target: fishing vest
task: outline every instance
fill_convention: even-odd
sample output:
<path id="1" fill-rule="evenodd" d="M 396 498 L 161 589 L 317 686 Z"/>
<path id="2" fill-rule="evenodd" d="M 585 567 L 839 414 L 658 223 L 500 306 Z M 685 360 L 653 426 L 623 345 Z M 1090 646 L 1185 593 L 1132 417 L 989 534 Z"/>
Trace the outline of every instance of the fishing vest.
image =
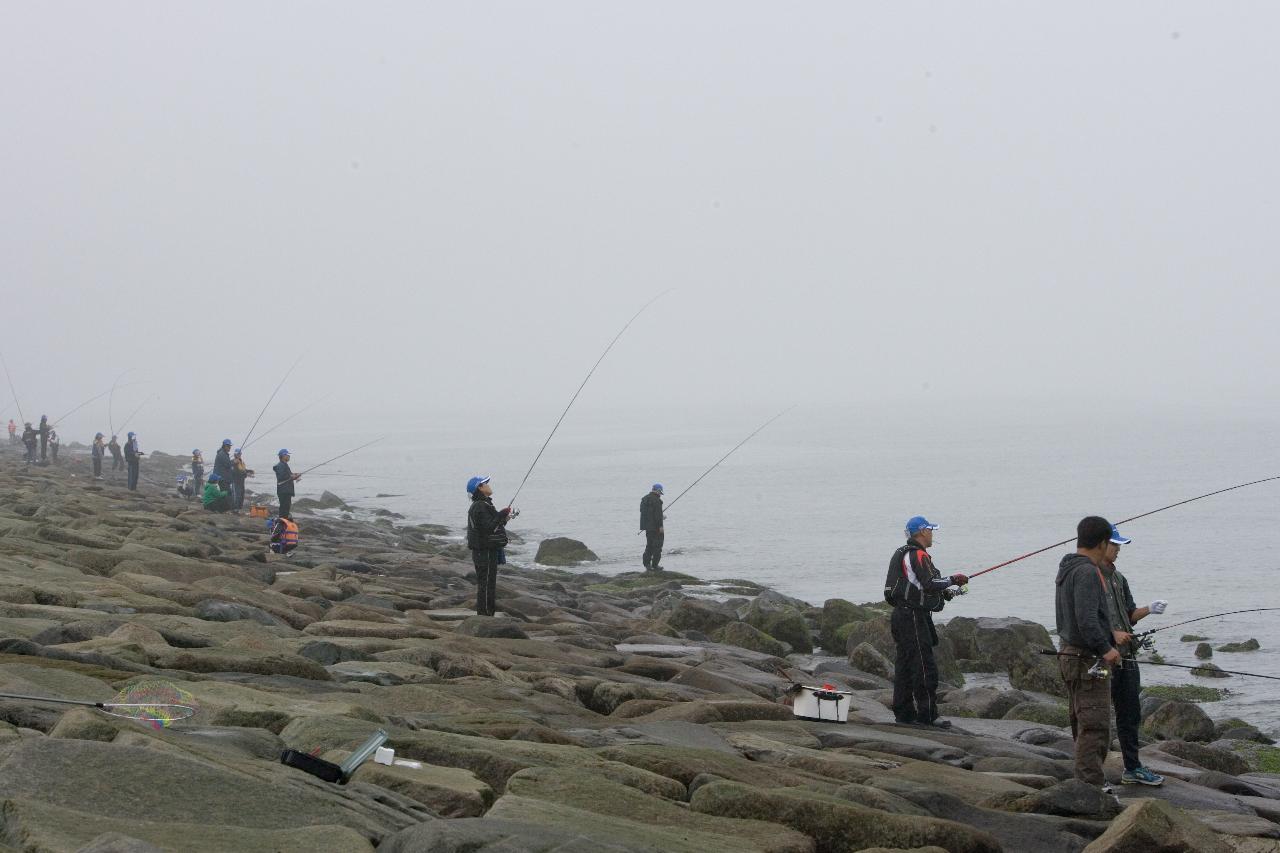
<path id="1" fill-rule="evenodd" d="M 928 552 L 917 545 L 908 543 L 896 550 L 890 562 L 884 588 L 884 598 L 890 604 L 896 607 L 908 607 L 912 609 L 938 612 L 942 610 L 945 603 L 941 591 L 925 591 L 911 582 L 909 575 L 911 553 L 916 552 L 919 567 L 918 571 L 925 574 L 927 579 L 940 579 L 941 575 L 934 565 Z"/>
<path id="2" fill-rule="evenodd" d="M 285 529 L 281 536 L 280 542 L 283 548 L 297 547 L 299 540 L 299 529 L 297 524 L 289 518 L 282 519 Z"/>

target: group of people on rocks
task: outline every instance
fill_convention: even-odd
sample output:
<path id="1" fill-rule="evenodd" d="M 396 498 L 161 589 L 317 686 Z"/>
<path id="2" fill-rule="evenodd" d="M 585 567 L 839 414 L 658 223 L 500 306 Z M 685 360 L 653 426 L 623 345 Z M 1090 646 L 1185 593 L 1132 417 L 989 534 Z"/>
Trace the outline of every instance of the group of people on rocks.
<path id="1" fill-rule="evenodd" d="M 1115 567 L 1122 546 L 1132 542 L 1103 517 L 1089 516 L 1078 522 L 1075 552 L 1063 556 L 1055 582 L 1055 604 L 1059 670 L 1068 692 L 1070 721 L 1075 745 L 1075 777 L 1110 793 L 1103 769 L 1110 742 L 1110 721 L 1113 707 L 1124 766 L 1120 784 L 1163 785 L 1163 777 L 1142 765 L 1139 753 L 1140 699 L 1141 683 L 1133 625 L 1148 615 L 1164 613 L 1168 602 L 1160 598 L 1143 607 L 1137 607 L 1127 579 Z M 928 552 L 937 526 L 917 515 L 906 523 L 907 541 L 891 557 L 884 588 L 884 599 L 893 606 L 889 624 L 896 649 L 892 711 L 898 723 L 950 728 L 950 722 L 939 717 L 937 706 L 938 671 L 934 651 L 938 638 L 932 615 L 943 610 L 947 601 L 966 590 L 969 577 L 960 573 L 942 576 Z"/>

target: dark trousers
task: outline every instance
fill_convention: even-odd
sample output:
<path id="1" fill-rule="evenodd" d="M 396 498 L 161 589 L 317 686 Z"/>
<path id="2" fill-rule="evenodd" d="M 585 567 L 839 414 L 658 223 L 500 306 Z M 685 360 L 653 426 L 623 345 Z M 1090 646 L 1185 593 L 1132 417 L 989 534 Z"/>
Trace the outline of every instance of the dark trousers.
<path id="1" fill-rule="evenodd" d="M 31 463 L 36 461 L 36 445 L 34 442 L 26 445 L 26 462 Z"/>
<path id="2" fill-rule="evenodd" d="M 1116 730 L 1126 770 L 1134 770 L 1141 766 L 1139 754 L 1139 730 L 1141 722 L 1140 694 L 1141 690 L 1140 673 L 1137 662 L 1125 660 L 1124 666 L 1113 668 L 1111 678 L 1111 693 L 1116 722 Z"/>
<path id="3" fill-rule="evenodd" d="M 225 512 L 232 508 L 232 499 L 229 493 L 218 498 L 204 507 L 207 510 L 220 513 Z"/>
<path id="4" fill-rule="evenodd" d="M 233 481 L 232 488 L 233 505 L 236 510 L 242 509 L 245 495 L 245 485 L 244 481 Z"/>
<path id="5" fill-rule="evenodd" d="M 478 615 L 493 616 L 496 610 L 496 585 L 500 552 L 495 550 L 473 550 L 473 561 L 477 578 L 477 588 L 476 611 Z"/>
<path id="6" fill-rule="evenodd" d="M 125 467 L 123 457 L 118 455 L 113 455 L 113 459 L 112 470 L 114 471 L 119 469 Z"/>
<path id="7" fill-rule="evenodd" d="M 101 476 L 102 470 L 102 458 L 97 456 L 93 457 L 93 472 L 95 477 Z"/>
<path id="8" fill-rule="evenodd" d="M 291 507 L 293 496 L 291 493 L 284 493 L 278 492 L 277 495 L 280 507 L 279 512 L 279 516 L 284 517 L 291 518 Z"/>
<path id="9" fill-rule="evenodd" d="M 40 455 L 41 461 L 47 461 L 48 451 L 48 444 L 47 437 L 42 436 L 40 440 Z"/>
<path id="10" fill-rule="evenodd" d="M 128 490 L 136 490 L 138 485 L 140 461 L 133 461 L 128 464 Z"/>
<path id="11" fill-rule="evenodd" d="M 938 673 L 933 648 L 937 640 L 930 612 L 895 606 L 890 619 L 891 632 L 896 646 L 893 710 L 896 719 L 901 722 L 931 722 L 937 718 L 936 694 L 938 685 Z"/>
<path id="12" fill-rule="evenodd" d="M 646 546 L 642 558 L 643 566 L 647 569 L 659 567 L 664 540 L 664 533 L 653 530 L 645 530 Z"/>

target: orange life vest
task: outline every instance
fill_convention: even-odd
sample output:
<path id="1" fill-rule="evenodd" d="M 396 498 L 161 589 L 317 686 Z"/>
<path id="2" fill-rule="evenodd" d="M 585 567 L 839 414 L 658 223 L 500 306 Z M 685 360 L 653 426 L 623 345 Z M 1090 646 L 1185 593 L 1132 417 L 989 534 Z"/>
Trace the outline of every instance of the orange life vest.
<path id="1" fill-rule="evenodd" d="M 291 520 L 286 518 L 282 519 L 285 529 L 281 536 L 280 544 L 285 548 L 298 546 L 299 540 L 299 529 L 297 524 Z"/>

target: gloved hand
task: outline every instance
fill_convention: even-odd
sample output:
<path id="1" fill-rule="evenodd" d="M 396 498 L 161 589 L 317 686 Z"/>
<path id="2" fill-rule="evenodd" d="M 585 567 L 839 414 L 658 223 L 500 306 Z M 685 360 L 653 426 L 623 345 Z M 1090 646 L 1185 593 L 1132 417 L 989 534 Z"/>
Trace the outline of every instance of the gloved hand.
<path id="1" fill-rule="evenodd" d="M 518 509 L 513 509 L 511 513 L 511 518 L 514 518 L 519 516 L 521 511 Z"/>
<path id="2" fill-rule="evenodd" d="M 1165 600 L 1156 600 L 1148 605 L 1149 612 L 1153 614 L 1163 614 L 1167 608 L 1168 602 Z"/>
<path id="3" fill-rule="evenodd" d="M 954 599 L 957 593 L 956 591 L 950 588 L 942 590 L 942 596 L 946 601 L 950 601 Z"/>
<path id="4" fill-rule="evenodd" d="M 962 587 L 968 584 L 969 580 L 968 576 L 958 573 L 950 576 L 949 580 L 953 585 Z"/>
<path id="5" fill-rule="evenodd" d="M 505 507 L 499 511 L 498 515 L 501 522 L 505 522 L 511 517 L 512 513 L 512 507 Z"/>

